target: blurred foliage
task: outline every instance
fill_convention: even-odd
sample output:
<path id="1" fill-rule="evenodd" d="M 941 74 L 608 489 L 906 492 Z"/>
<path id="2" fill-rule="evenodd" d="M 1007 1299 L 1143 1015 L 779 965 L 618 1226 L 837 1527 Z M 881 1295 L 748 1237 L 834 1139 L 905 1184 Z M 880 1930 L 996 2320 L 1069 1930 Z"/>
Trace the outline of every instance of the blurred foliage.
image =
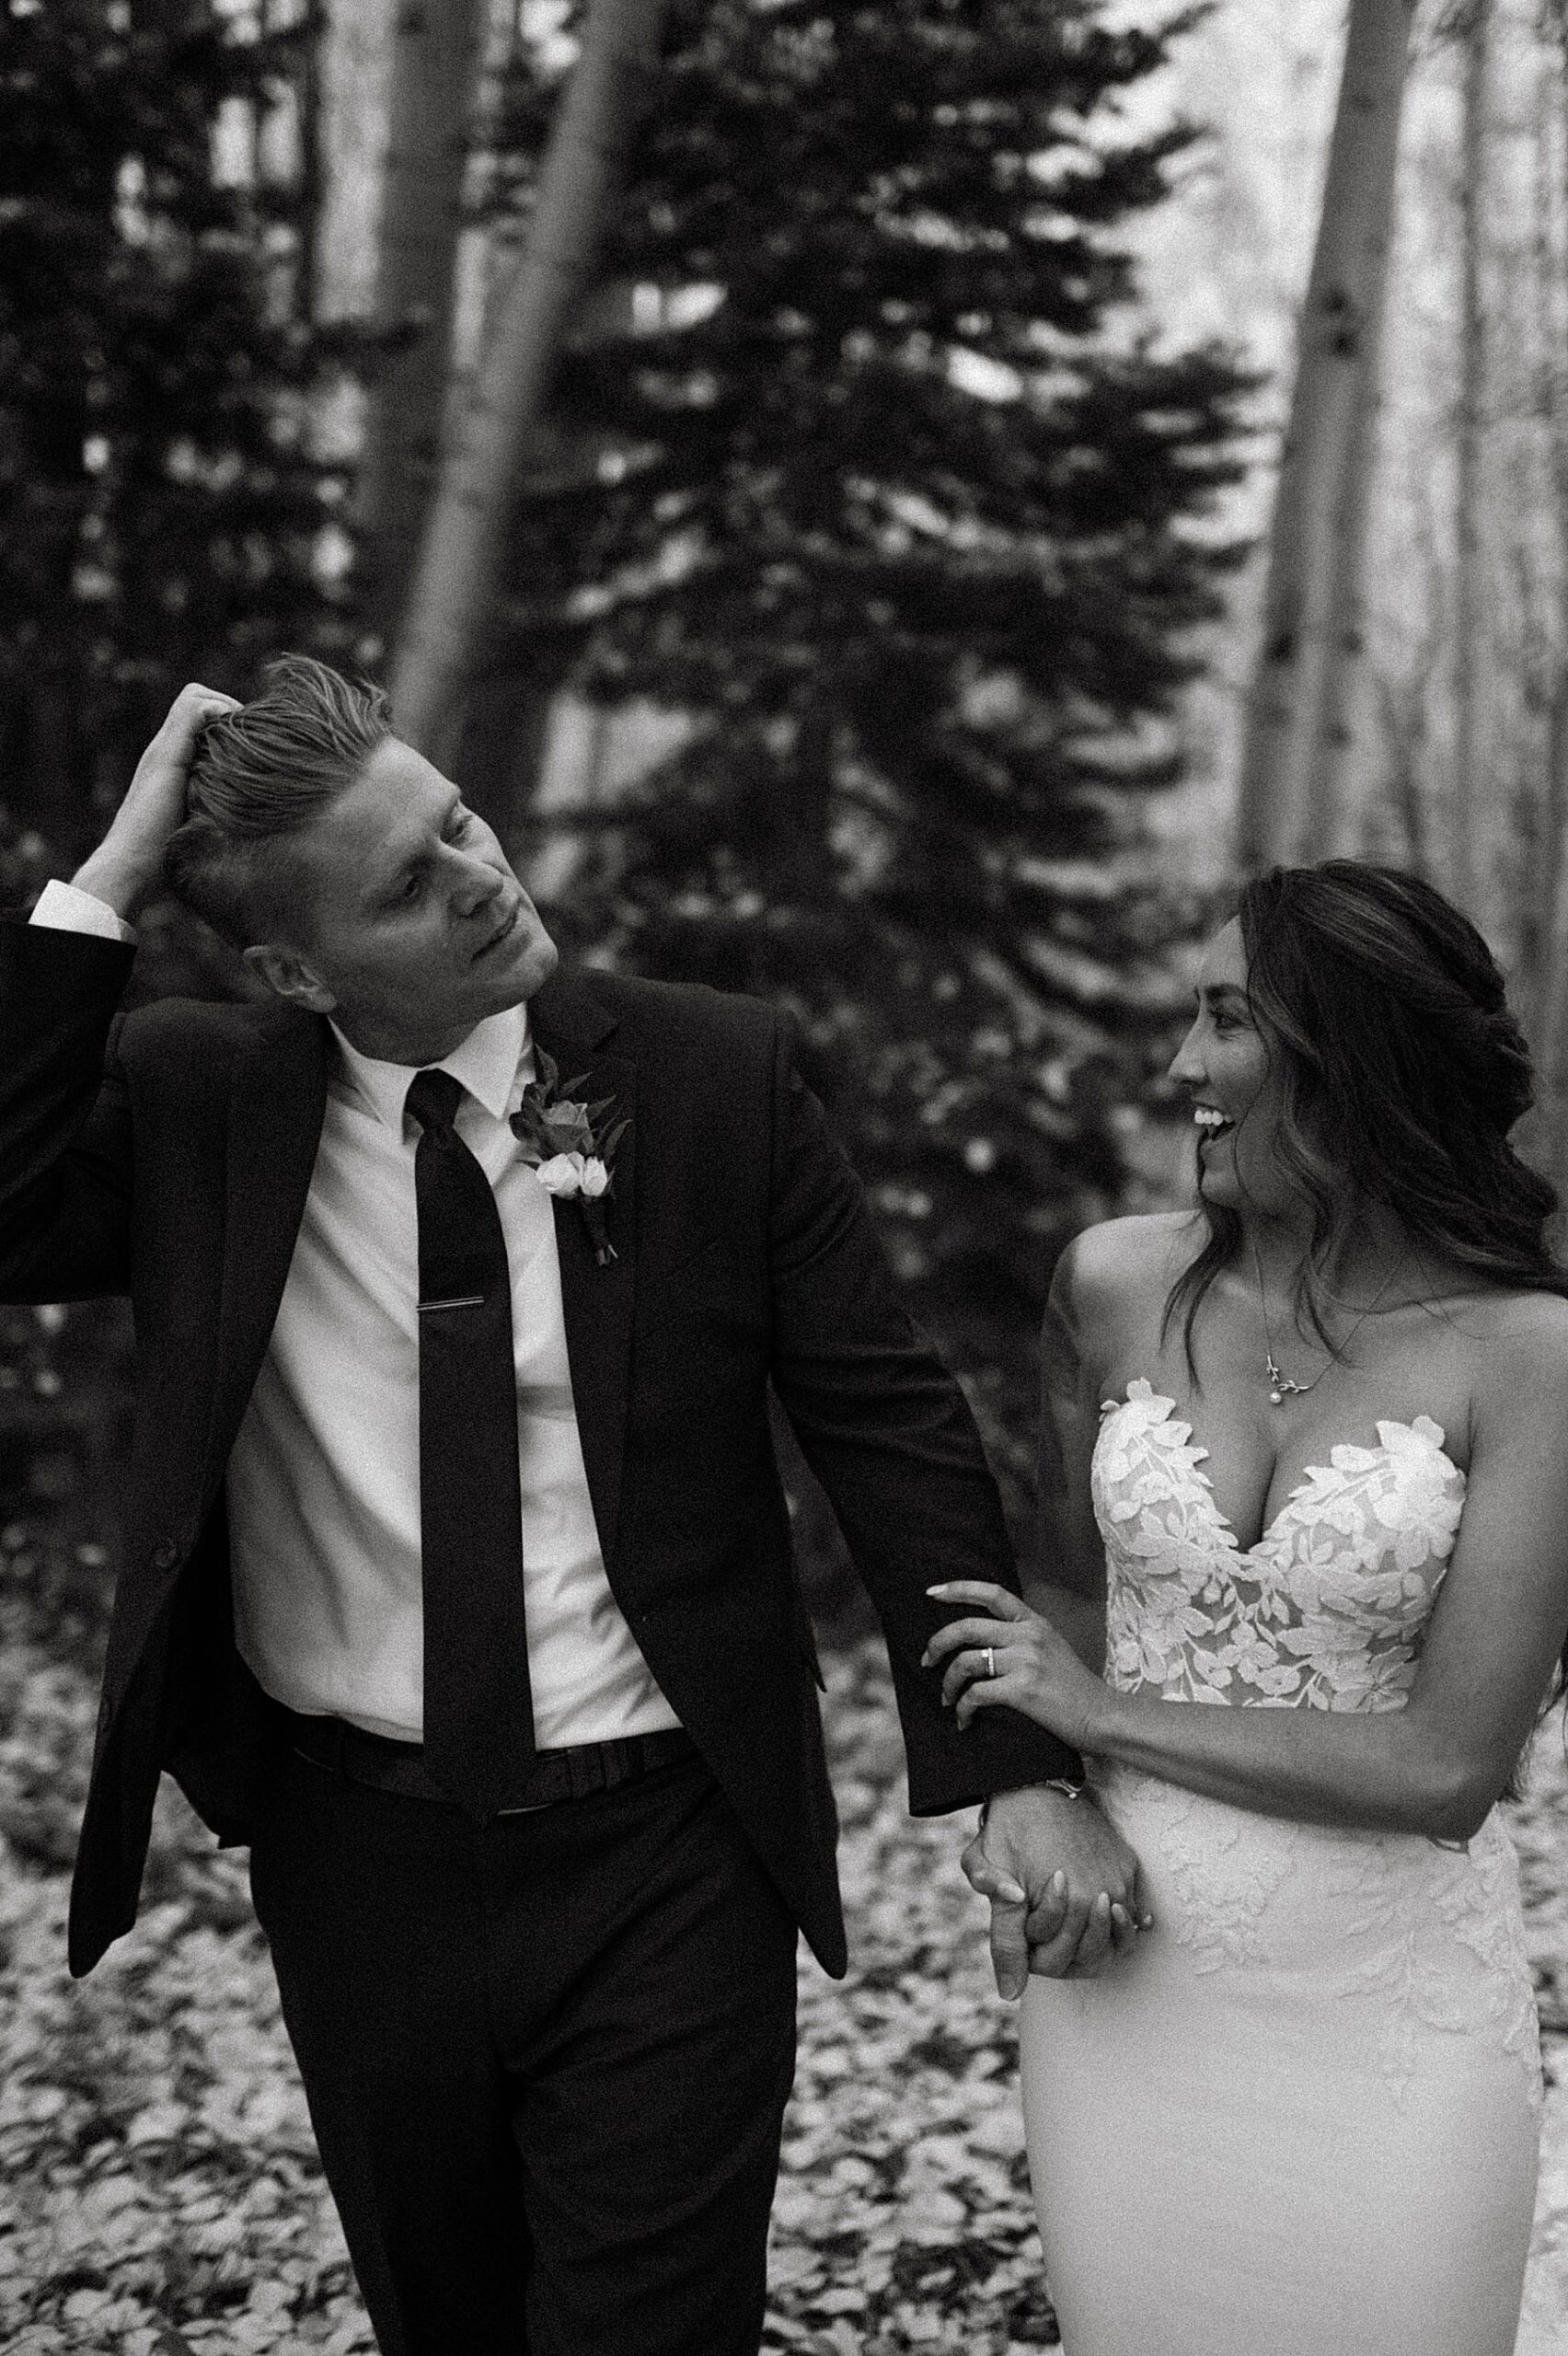
<path id="1" fill-rule="evenodd" d="M 815 1080 L 864 1178 L 914 1307 L 966 1376 L 1002 1466 L 1027 1482 L 1033 1345 L 1050 1268 L 1065 1235 L 1116 1205 L 1125 1173 L 1119 1140 L 1171 1009 L 1166 945 L 1183 923 L 1136 849 L 1140 808 L 1179 774 L 1172 708 L 1236 550 L 1219 544 L 1211 507 L 1239 472 L 1240 409 L 1254 383 L 1227 350 L 1157 347 L 1117 231 L 1163 197 L 1193 135 L 1137 103 L 1191 14 L 1157 31 L 1117 29 L 1095 0 L 901 0 L 897 6 L 677 0 L 632 185 L 617 209 L 605 266 L 629 291 L 624 329 L 581 338 L 559 375 L 559 461 L 526 487 L 513 544 L 505 666 L 608 705 L 640 697 L 685 716 L 675 748 L 608 809 L 578 814 L 585 850 L 557 918 L 569 937 L 630 969 L 773 995 L 804 1019 Z M 513 95 L 514 201 L 525 209 L 554 92 L 525 76 Z"/>
<path id="2" fill-rule="evenodd" d="M 13 0 L 0 21 L 0 799 L 72 863 L 96 837 L 140 750 L 179 684 L 192 676 L 244 691 L 268 652 L 304 641 L 328 652 L 345 637 L 328 535 L 344 487 L 341 464 L 316 455 L 312 401 L 340 346 L 309 327 L 304 164 L 272 178 L 261 159 L 306 62 L 305 30 L 257 39 L 248 19 L 191 0 Z"/>

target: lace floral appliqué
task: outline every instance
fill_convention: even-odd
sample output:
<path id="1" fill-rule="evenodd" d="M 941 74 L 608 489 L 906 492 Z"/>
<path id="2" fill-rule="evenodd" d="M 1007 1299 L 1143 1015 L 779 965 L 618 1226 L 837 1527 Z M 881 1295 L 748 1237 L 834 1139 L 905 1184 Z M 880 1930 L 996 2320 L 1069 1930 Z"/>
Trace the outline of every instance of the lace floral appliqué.
<path id="1" fill-rule="evenodd" d="M 1173 1402 L 1135 1379 L 1124 1402 L 1108 1402 L 1091 1473 L 1095 1506 L 1106 1544 L 1109 1576 L 1107 1678 L 1121 1690 L 1155 1686 L 1169 1698 L 1205 1703 L 1247 1702 L 1345 1711 L 1399 1707 L 1413 1680 L 1420 1645 L 1455 1539 L 1464 1497 L 1464 1476 L 1442 1449 L 1443 1432 L 1430 1418 L 1379 1422 L 1378 1448 L 1335 1445 L 1328 1467 L 1311 1467 L 1255 1547 L 1244 1551 L 1216 1504 L 1188 1424 L 1172 1417 Z"/>
<path id="2" fill-rule="evenodd" d="M 1146 1380 L 1133 1380 L 1124 1400 L 1106 1402 L 1090 1480 L 1108 1565 L 1107 1679 L 1122 1691 L 1152 1690 L 1171 1702 L 1378 1712 L 1403 1707 L 1460 1519 L 1466 1484 L 1431 1418 L 1378 1423 L 1378 1446 L 1334 1445 L 1327 1465 L 1311 1467 L 1254 1546 L 1243 1550 L 1215 1499 L 1190 1427 Z M 1277 1963 L 1321 1900 L 1332 1912 L 1332 1992 L 1372 2005 L 1385 2073 L 1397 2095 L 1409 2084 L 1426 2032 L 1486 2035 L 1517 2058 L 1539 2100 L 1539 2042 L 1512 1849 L 1500 1820 L 1491 1817 L 1465 1853 L 1447 1852 L 1414 1836 L 1309 1827 L 1228 1807 L 1127 1769 L 1103 1765 L 1095 1773 L 1115 1815 L 1118 1795 L 1158 1844 L 1179 1910 L 1173 1934 L 1198 1974 Z"/>

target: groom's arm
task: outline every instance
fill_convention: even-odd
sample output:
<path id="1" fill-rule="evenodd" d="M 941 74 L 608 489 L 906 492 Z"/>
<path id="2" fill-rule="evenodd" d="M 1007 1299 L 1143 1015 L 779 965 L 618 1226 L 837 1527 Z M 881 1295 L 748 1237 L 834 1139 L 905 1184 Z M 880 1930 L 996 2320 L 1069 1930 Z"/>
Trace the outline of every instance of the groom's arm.
<path id="1" fill-rule="evenodd" d="M 908 1761 L 910 1807 L 916 1814 L 942 1813 L 1008 1789 L 1082 1774 L 1078 1755 L 1016 1712 L 997 1707 L 960 1730 L 920 1660 L 930 1635 L 953 1614 L 925 1593 L 940 1579 L 985 1576 L 1019 1588 L 1000 1506 L 973 1418 L 957 1383 L 907 1316 L 874 1232 L 858 1180 L 828 1133 L 820 1105 L 799 1080 L 789 1026 L 782 1026 L 776 1069 L 771 1252 L 775 1386 L 809 1462 L 827 1493 L 885 1632 Z"/>
<path id="2" fill-rule="evenodd" d="M 119 1000 L 131 973 L 134 939 L 129 919 L 160 876 L 165 846 L 183 813 L 186 780 L 196 735 L 205 720 L 236 708 L 233 699 L 194 684 L 183 688 L 143 756 L 103 841 L 68 886 L 47 886 L 30 923 L 0 922 L 0 1299 L 38 1301 L 82 1298 L 126 1288 L 130 1271 L 132 1132 L 128 1091 L 114 1047 Z"/>
<path id="3" fill-rule="evenodd" d="M 112 1028 L 133 957 L 119 943 L 49 924 L 0 923 L 0 1298 L 16 1301 L 63 1300 L 124 1290 L 130 1277 L 131 1121 L 126 1091 L 113 1050 Z"/>
<path id="4" fill-rule="evenodd" d="M 999 1502 L 973 1418 L 957 1384 L 907 1316 L 865 1208 L 860 1186 L 796 1068 L 791 1027 L 781 1023 L 775 1068 L 771 1245 L 775 1386 L 808 1460 L 828 1496 L 883 1624 L 905 1745 L 911 1811 L 939 1814 L 984 1798 L 994 1801 L 988 1822 L 965 1853 L 965 1871 L 992 1905 L 991 1946 L 999 1990 L 1018 1996 L 1029 1973 L 1072 1977 L 1097 1970 L 1132 1939 L 1139 1909 L 1136 1860 L 1091 1803 L 1045 1788 L 1055 1778 L 1080 1779 L 1078 1756 L 1010 1709 L 990 1709 L 958 1729 L 920 1659 L 932 1631 L 952 1615 L 925 1591 L 965 1563 L 1018 1589 Z"/>

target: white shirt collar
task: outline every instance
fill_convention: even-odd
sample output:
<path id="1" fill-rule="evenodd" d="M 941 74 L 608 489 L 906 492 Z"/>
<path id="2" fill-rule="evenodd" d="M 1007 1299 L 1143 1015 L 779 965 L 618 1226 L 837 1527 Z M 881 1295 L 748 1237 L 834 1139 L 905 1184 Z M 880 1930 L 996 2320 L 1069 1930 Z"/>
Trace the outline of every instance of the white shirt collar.
<path id="1" fill-rule="evenodd" d="M 534 1055 L 525 1001 L 484 1019 L 453 1051 L 433 1067 L 417 1067 L 370 1057 L 353 1046 L 335 1023 L 330 1024 L 340 1055 L 342 1074 L 352 1091 L 385 1126 L 401 1134 L 406 1096 L 417 1068 L 439 1068 L 453 1074 L 496 1121 L 505 1118 L 517 1081 L 534 1077 Z"/>

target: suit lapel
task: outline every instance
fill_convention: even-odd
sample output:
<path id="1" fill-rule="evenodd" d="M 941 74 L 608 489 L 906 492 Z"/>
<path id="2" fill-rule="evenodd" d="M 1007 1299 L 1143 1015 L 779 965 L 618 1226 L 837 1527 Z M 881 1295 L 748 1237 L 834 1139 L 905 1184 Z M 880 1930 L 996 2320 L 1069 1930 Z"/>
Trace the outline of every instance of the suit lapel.
<path id="1" fill-rule="evenodd" d="M 243 1416 L 277 1314 L 306 1205 L 322 1127 L 329 1065 L 329 1031 L 325 1020 L 287 1010 L 258 1024 L 234 1071 L 228 1109 L 223 1276 L 219 1328 L 218 1378 L 211 1436 L 221 1463 Z"/>
<path id="2" fill-rule="evenodd" d="M 530 1005 L 534 1041 L 556 1060 L 561 1081 L 584 1080 L 579 1094 L 589 1102 L 614 1099 L 606 1122 L 627 1117 L 630 1123 L 615 1153 L 612 1190 L 605 1199 L 607 1235 L 617 1256 L 600 1266 L 578 1203 L 557 1198 L 554 1208 L 564 1321 L 574 1403 L 588 1484 L 604 1558 L 611 1562 L 618 1522 L 628 1403 L 637 1245 L 634 1181 L 637 1143 L 636 1070 L 628 1057 L 606 1051 L 603 1044 L 616 1025 L 584 985 L 558 979 L 546 986 Z"/>

